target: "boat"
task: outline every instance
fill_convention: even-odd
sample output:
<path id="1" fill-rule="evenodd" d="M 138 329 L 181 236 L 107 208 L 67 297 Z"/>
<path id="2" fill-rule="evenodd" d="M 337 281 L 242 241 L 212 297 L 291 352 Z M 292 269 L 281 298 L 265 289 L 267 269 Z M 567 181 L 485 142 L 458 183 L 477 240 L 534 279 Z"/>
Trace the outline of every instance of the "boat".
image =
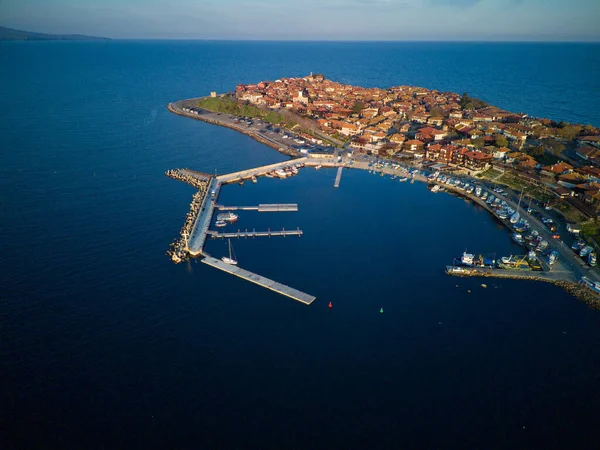
<path id="1" fill-rule="evenodd" d="M 511 215 L 509 220 L 511 224 L 515 224 L 520 220 L 520 216 L 518 211 L 516 211 Z"/>
<path id="2" fill-rule="evenodd" d="M 558 258 L 559 254 L 559 252 L 555 250 L 552 250 L 548 255 L 548 262 L 551 266 Z"/>
<path id="3" fill-rule="evenodd" d="M 256 176 L 253 175 L 252 178 L 251 177 L 253 183 L 257 183 L 257 179 Z"/>
<path id="4" fill-rule="evenodd" d="M 405 182 L 409 179 L 406 177 L 401 177 L 397 179 L 399 180 L 397 181 L 401 182 Z"/>
<path id="5" fill-rule="evenodd" d="M 517 244 L 521 245 L 524 245 L 524 241 L 522 235 L 519 233 L 513 233 L 512 235 L 511 233 L 511 237 Z"/>
<path id="6" fill-rule="evenodd" d="M 588 264 L 593 267 L 595 267 L 597 263 L 597 261 L 596 254 L 593 252 L 589 254 L 588 259 Z"/>
<path id="7" fill-rule="evenodd" d="M 460 275 L 467 275 L 471 273 L 471 269 L 465 268 L 466 267 L 454 266 L 446 266 L 446 272 L 447 274 Z"/>
<path id="8" fill-rule="evenodd" d="M 243 186 L 244 184 L 244 183 L 243 179 L 240 178 L 238 182 L 239 185 Z"/>
<path id="9" fill-rule="evenodd" d="M 468 194 L 472 194 L 474 190 L 473 186 L 469 185 L 466 189 L 466 191 Z"/>
<path id="10" fill-rule="evenodd" d="M 431 192 L 435 193 L 439 191 L 440 190 L 440 186 L 439 185 L 435 185 L 431 188 Z"/>
<path id="11" fill-rule="evenodd" d="M 581 282 L 591 289 L 598 293 L 600 293 L 600 282 L 596 282 L 587 277 L 583 276 L 581 279 Z"/>
<path id="12" fill-rule="evenodd" d="M 322 165 L 320 164 L 314 167 L 316 168 L 314 169 L 318 170 L 322 168 Z"/>
<path id="13" fill-rule="evenodd" d="M 224 227 L 228 224 L 225 221 L 221 220 L 217 220 L 215 224 L 216 227 Z"/>
<path id="14" fill-rule="evenodd" d="M 482 193 L 482 189 L 481 186 L 477 186 L 475 189 L 475 194 L 477 197 L 481 197 Z"/>
<path id="15" fill-rule="evenodd" d="M 274 178 L 274 176 L 272 172 L 269 172 L 264 175 L 269 178 Z"/>
<path id="16" fill-rule="evenodd" d="M 485 190 L 481 196 L 481 199 L 485 201 L 488 197 L 488 192 L 486 191 Z"/>
<path id="17" fill-rule="evenodd" d="M 228 238 L 229 252 L 229 257 L 225 256 L 221 258 L 224 263 L 231 265 L 237 265 L 237 259 L 236 261 L 235 256 L 233 253 L 232 247 L 230 238 L 229 240 Z"/>
<path id="18" fill-rule="evenodd" d="M 474 256 L 473 254 L 469 254 L 465 251 L 462 256 L 460 261 L 462 265 L 472 266 L 474 263 Z"/>
<path id="19" fill-rule="evenodd" d="M 279 177 L 280 178 L 286 178 L 287 176 L 286 172 L 285 171 L 281 169 L 277 169 L 276 171 L 275 169 L 275 175 Z"/>
<path id="20" fill-rule="evenodd" d="M 545 240 L 541 240 L 539 244 L 537 245 L 536 249 L 538 252 L 542 252 L 543 251 L 548 247 L 549 243 Z"/>
<path id="21" fill-rule="evenodd" d="M 228 213 L 221 213 L 217 215 L 217 221 L 235 222 L 238 218 L 238 215 L 231 212 L 226 212 Z"/>
<path id="22" fill-rule="evenodd" d="M 590 245 L 585 245 L 580 251 L 579 255 L 583 258 L 587 257 L 593 250 L 593 247 L 589 246 Z"/>
<path id="23" fill-rule="evenodd" d="M 414 184 L 415 180 L 413 179 L 415 178 L 411 179 L 410 184 Z"/>
<path id="24" fill-rule="evenodd" d="M 509 216 L 508 211 L 504 208 L 499 211 L 498 212 L 498 216 L 499 218 L 504 220 L 508 218 Z"/>

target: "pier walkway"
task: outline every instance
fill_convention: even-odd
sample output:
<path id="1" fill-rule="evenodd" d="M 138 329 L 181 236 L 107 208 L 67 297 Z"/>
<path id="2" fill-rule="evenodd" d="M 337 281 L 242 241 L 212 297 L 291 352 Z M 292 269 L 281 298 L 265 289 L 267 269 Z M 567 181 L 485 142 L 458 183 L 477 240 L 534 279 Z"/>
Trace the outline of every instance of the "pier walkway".
<path id="1" fill-rule="evenodd" d="M 265 231 L 252 231 L 244 230 L 246 231 L 228 232 L 223 232 L 223 233 L 211 230 L 208 230 L 204 233 L 214 238 L 230 238 L 253 237 L 261 237 L 284 236 L 282 237 L 291 236 L 302 236 L 303 231 L 299 229 L 293 230 L 285 230 L 283 229 L 279 231 L 273 231 L 269 230 Z"/>
<path id="2" fill-rule="evenodd" d="M 337 173 L 334 185 L 335 188 L 338 188 L 340 184 L 343 167 L 339 167 Z"/>
<path id="3" fill-rule="evenodd" d="M 191 256 L 197 256 L 202 254 L 209 226 L 213 217 L 215 202 L 219 195 L 220 191 L 221 185 L 216 178 L 212 178 L 202 205 L 195 222 L 192 228 L 192 232 L 187 243 L 187 250 Z M 210 194 L 214 191 L 214 197 Z"/>
<path id="4" fill-rule="evenodd" d="M 315 297 L 267 278 L 248 271 L 237 266 L 227 264 L 218 259 L 211 257 L 206 257 L 201 261 L 208 265 L 251 282 L 293 299 L 309 306 L 316 298 Z"/>
<path id="5" fill-rule="evenodd" d="M 260 212 L 294 212 L 298 211 L 298 204 L 260 204 L 257 206 L 232 206 L 216 205 L 215 208 L 219 210 L 227 211 L 244 210 L 254 210 Z"/>

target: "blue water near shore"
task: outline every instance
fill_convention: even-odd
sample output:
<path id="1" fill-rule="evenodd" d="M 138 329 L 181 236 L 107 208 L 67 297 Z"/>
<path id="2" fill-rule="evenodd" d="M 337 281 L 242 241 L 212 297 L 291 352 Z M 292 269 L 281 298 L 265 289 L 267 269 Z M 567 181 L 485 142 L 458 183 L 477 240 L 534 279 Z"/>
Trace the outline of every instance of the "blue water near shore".
<path id="1" fill-rule="evenodd" d="M 321 72 L 338 81 L 368 86 L 416 85 L 471 94 L 506 109 L 568 121 L 600 125 L 600 46 L 595 44 L 289 43 L 183 42 L 0 43 L 3 64 L 0 73 L 0 288 L 1 326 L 0 440 L 3 448 L 22 448 L 33 442 L 44 448 L 595 448 L 599 436 L 600 396 L 598 386 L 600 315 L 552 285 L 528 282 L 450 278 L 442 268 L 465 249 L 503 255 L 520 251 L 486 212 L 457 198 L 428 192 L 423 184 L 402 184 L 363 172 L 345 170 L 339 190 L 332 187 L 336 172 L 305 170 L 297 177 L 224 187 L 221 201 L 230 204 L 298 202 L 300 212 L 284 214 L 241 213 L 240 228 L 299 227 L 305 231 L 303 238 L 236 240 L 233 245 L 242 266 L 317 296 L 310 308 L 195 262 L 174 266 L 164 253 L 182 225 L 194 189 L 163 176 L 166 169 L 180 167 L 223 172 L 283 160 L 283 156 L 243 135 L 168 113 L 167 102 L 232 89 L 236 83 Z M 217 257 L 226 254 L 226 242 L 210 241 L 207 249 Z"/>

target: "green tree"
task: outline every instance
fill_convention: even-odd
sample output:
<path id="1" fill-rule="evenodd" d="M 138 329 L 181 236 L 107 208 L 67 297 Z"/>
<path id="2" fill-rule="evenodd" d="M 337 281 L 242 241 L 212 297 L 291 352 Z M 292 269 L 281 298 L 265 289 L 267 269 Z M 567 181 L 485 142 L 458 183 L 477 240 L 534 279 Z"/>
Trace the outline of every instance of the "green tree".
<path id="1" fill-rule="evenodd" d="M 537 147 L 533 147 L 529 148 L 527 153 L 531 156 L 534 157 L 540 157 L 544 155 L 545 154 L 545 150 L 543 146 L 535 146 Z"/>
<path id="2" fill-rule="evenodd" d="M 440 107 L 439 106 L 435 106 L 429 111 L 431 116 L 434 117 L 445 117 L 446 115 L 445 111 Z"/>
<path id="3" fill-rule="evenodd" d="M 353 112 L 360 115 L 361 112 L 364 108 L 365 110 L 365 105 L 361 100 L 357 100 L 351 108 Z"/>
<path id="4" fill-rule="evenodd" d="M 499 134 L 495 136 L 495 145 L 498 147 L 507 147 L 508 145 L 508 141 L 506 137 L 502 135 Z"/>
<path id="5" fill-rule="evenodd" d="M 471 140 L 471 141 L 473 145 L 477 148 L 481 148 L 485 145 L 485 141 L 483 137 L 479 137 L 477 138 Z"/>
<path id="6" fill-rule="evenodd" d="M 551 153 L 556 156 L 560 156 L 560 154 L 566 149 L 565 145 L 558 141 L 553 139 L 547 139 L 545 143 Z"/>

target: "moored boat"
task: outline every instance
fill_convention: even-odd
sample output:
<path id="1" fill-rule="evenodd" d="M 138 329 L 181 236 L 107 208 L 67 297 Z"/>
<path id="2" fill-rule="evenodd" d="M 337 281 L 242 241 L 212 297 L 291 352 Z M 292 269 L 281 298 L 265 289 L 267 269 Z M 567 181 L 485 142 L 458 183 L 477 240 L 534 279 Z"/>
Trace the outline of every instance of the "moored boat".
<path id="1" fill-rule="evenodd" d="M 511 237 L 517 244 L 521 245 L 524 245 L 524 241 L 522 235 L 519 233 L 513 233 L 512 235 L 511 233 Z"/>
<path id="2" fill-rule="evenodd" d="M 552 250 L 548 255 L 548 263 L 551 265 L 555 263 L 558 258 L 559 254 L 559 252 L 555 250 Z"/>
<path id="3" fill-rule="evenodd" d="M 231 212 L 226 212 L 228 213 L 221 213 L 217 215 L 217 221 L 235 222 L 238 218 L 238 215 Z"/>
<path id="4" fill-rule="evenodd" d="M 589 254 L 588 259 L 588 264 L 593 267 L 595 267 L 597 263 L 597 261 L 596 254 L 593 252 Z"/>
<path id="5" fill-rule="evenodd" d="M 472 266 L 474 263 L 474 256 L 473 254 L 469 254 L 464 251 L 460 261 L 462 265 Z"/>
<path id="6" fill-rule="evenodd" d="M 232 240 L 228 239 L 229 251 L 229 257 L 225 256 L 221 258 L 224 263 L 231 265 L 237 265 L 238 263 L 236 259 L 232 249 L 231 241 Z"/>
<path id="7" fill-rule="evenodd" d="M 593 247 L 589 246 L 590 245 L 585 245 L 580 251 L 579 255 L 583 258 L 587 257 L 593 250 Z"/>
<path id="8" fill-rule="evenodd" d="M 583 276 L 581 279 L 581 282 L 591 289 L 598 293 L 600 293 L 600 282 L 596 282 L 587 277 Z"/>
<path id="9" fill-rule="evenodd" d="M 215 224 L 216 227 L 224 227 L 228 224 L 225 221 L 221 220 L 217 220 Z"/>
<path id="10" fill-rule="evenodd" d="M 251 177 L 253 183 L 256 183 L 257 181 L 257 177 L 253 175 L 252 178 Z"/>

